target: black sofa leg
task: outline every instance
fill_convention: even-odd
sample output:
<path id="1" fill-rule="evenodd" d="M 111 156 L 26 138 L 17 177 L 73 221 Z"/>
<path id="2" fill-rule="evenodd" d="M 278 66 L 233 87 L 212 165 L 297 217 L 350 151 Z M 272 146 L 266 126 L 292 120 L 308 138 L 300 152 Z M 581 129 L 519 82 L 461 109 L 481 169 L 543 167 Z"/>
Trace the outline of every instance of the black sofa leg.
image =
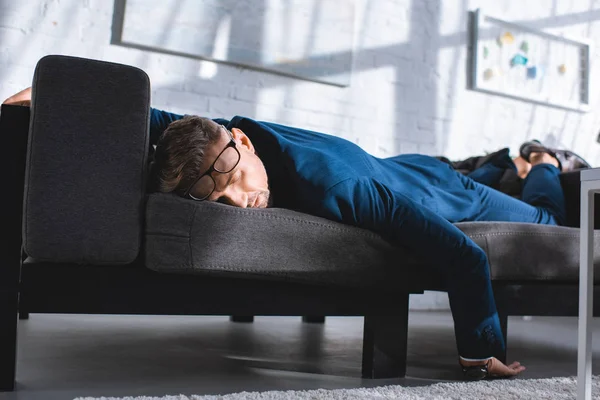
<path id="1" fill-rule="evenodd" d="M 408 329 L 408 320 L 409 294 L 402 296 L 399 302 L 399 313 L 394 316 L 365 316 L 364 327 L 362 373 L 362 378 L 393 378 L 404 377 L 406 373 L 407 345 Z"/>
<path id="2" fill-rule="evenodd" d="M 0 291 L 0 391 L 13 391 L 15 387 L 16 361 L 17 339 L 17 327 L 18 293 L 13 291 Z"/>
<path id="3" fill-rule="evenodd" d="M 325 316 L 303 316 L 301 320 L 305 323 L 324 323 L 325 321 Z"/>
<path id="4" fill-rule="evenodd" d="M 250 323 L 254 322 L 254 316 L 237 316 L 239 315 L 233 316 L 234 315 L 230 316 L 230 320 L 231 322 L 246 323 Z"/>
<path id="5" fill-rule="evenodd" d="M 504 339 L 505 343 L 505 347 L 504 354 L 499 359 L 501 362 L 506 363 L 507 359 L 506 357 L 508 344 L 507 335 L 507 331 L 508 317 L 509 316 L 502 313 L 499 313 L 499 317 L 501 329 Z"/>

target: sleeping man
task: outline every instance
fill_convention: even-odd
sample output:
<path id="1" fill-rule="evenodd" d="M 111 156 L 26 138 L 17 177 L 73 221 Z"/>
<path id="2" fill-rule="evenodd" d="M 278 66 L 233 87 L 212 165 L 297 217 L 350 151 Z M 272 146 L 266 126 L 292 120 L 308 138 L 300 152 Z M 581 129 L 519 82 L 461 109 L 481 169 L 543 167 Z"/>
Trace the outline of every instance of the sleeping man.
<path id="1" fill-rule="evenodd" d="M 564 195 L 559 181 L 560 163 L 554 151 L 534 142 L 522 147 L 522 156 L 529 164 L 519 200 L 498 191 L 456 171 L 449 164 L 432 157 L 415 154 L 406 154 L 383 159 L 372 156 L 353 143 L 338 137 L 237 116 L 230 120 L 183 116 L 151 109 L 151 143 L 157 143 L 152 170 L 154 190 L 175 193 L 192 201 L 216 201 L 239 207 L 271 207 L 287 208 L 374 231 L 391 241 L 410 248 L 437 269 L 446 284 L 454 321 L 460 365 L 468 379 L 515 376 L 525 369 L 517 361 L 507 366 L 497 358 L 504 354 L 505 345 L 494 300 L 487 257 L 483 250 L 452 223 L 464 221 L 507 221 L 559 225 L 565 221 Z M 27 89 L 5 101 L 14 104 L 27 104 L 31 92 Z M 481 170 L 477 178 L 485 180 Z"/>
<path id="2" fill-rule="evenodd" d="M 452 223 L 463 221 L 509 221 L 559 225 L 565 220 L 564 198 L 559 179 L 559 162 L 552 151 L 541 146 L 525 147 L 527 160 L 532 165 L 523 184 L 522 200 L 518 200 L 482 184 L 456 171 L 448 164 L 429 156 L 406 154 L 383 159 L 372 156 L 353 143 L 338 137 L 237 116 L 229 121 L 177 115 L 152 109 L 151 136 L 158 140 L 153 168 L 155 191 L 174 192 L 193 201 L 216 201 L 239 207 L 272 207 L 287 208 L 371 230 L 400 245 L 408 246 L 438 269 L 446 283 L 453 317 L 460 364 L 467 378 L 503 377 L 516 375 L 525 369 L 517 362 L 505 366 L 498 358 L 504 353 L 505 345 L 494 300 L 487 257 L 483 250 Z"/>

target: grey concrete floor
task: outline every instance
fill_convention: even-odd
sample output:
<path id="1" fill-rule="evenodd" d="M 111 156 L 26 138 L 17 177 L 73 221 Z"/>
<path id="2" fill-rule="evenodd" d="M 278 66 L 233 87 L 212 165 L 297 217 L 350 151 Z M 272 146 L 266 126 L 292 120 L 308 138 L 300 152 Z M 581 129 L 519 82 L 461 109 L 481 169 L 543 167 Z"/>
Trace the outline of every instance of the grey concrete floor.
<path id="1" fill-rule="evenodd" d="M 362 318 L 327 318 L 326 324 L 304 324 L 299 317 L 257 317 L 253 324 L 233 323 L 225 317 L 49 315 L 32 314 L 30 320 L 19 321 L 17 391 L 0 393 L 0 400 L 45 400 L 72 399 L 79 396 L 129 396 L 179 394 L 222 394 L 243 391 L 326 389 L 364 387 L 393 384 L 408 385 L 424 385 L 447 380 L 461 380 L 455 347 L 451 315 L 445 312 L 410 312 L 408 370 L 406 379 L 364 380 L 360 378 L 362 339 Z M 521 378 L 538 378 L 576 375 L 577 318 L 534 317 L 530 320 L 512 316 L 509 320 L 509 360 L 518 360 L 528 367 Z M 595 321 L 594 369 L 600 373 L 600 319 Z"/>

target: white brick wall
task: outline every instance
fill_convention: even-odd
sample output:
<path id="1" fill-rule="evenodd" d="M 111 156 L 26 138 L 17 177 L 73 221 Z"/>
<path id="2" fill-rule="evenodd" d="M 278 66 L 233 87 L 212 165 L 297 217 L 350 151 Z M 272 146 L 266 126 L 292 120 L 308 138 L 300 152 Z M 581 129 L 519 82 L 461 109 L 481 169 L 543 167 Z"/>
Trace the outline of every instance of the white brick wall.
<path id="1" fill-rule="evenodd" d="M 497 0 L 357 0 L 357 26 L 355 44 L 355 63 L 350 86 L 342 88 L 226 65 L 118 46 L 110 44 L 114 1 L 104 0 L 0 0 L 0 100 L 31 84 L 35 63 L 46 54 L 66 54 L 134 65 L 146 71 L 151 78 L 153 106 L 175 112 L 227 118 L 237 114 L 335 134 L 355 142 L 371 153 L 380 156 L 411 152 L 446 155 L 451 158 L 462 158 L 508 146 L 515 152 L 523 140 L 536 138 L 573 149 L 593 163 L 600 166 L 600 145 L 594 141 L 600 128 L 600 113 L 596 109 L 584 115 L 482 94 L 466 90 L 467 11 L 483 6 L 490 13 L 555 33 L 594 38 L 600 30 L 600 0 Z M 592 50 L 592 77 L 599 75 L 598 50 L 596 45 Z M 594 106 L 599 98 L 598 79 L 592 79 L 591 101 Z M 439 304 L 439 298 L 428 302 L 414 301 L 416 308 Z M 147 0 L 155 2 L 160 8 L 161 0 Z"/>

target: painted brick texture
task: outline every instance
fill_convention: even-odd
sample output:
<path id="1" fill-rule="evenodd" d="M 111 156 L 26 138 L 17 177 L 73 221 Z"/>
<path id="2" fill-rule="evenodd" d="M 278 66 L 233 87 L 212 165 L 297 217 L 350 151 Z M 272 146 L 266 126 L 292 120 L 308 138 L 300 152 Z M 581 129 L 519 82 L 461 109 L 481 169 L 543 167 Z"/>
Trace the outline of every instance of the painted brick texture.
<path id="1" fill-rule="evenodd" d="M 354 67 L 350 85 L 343 88 L 227 65 L 110 44 L 114 2 L 99 0 L 33 0 L 18 2 L 1 0 L 0 8 L 0 98 L 4 98 L 30 84 L 35 63 L 46 54 L 67 54 L 135 65 L 149 73 L 153 87 L 153 106 L 181 113 L 193 113 L 214 117 L 229 117 L 238 114 L 335 134 L 353 141 L 374 155 L 383 156 L 413 152 L 461 158 L 509 146 L 514 154 L 523 140 L 534 138 L 545 139 L 549 144 L 571 148 L 594 163 L 600 162 L 600 146 L 594 142 L 600 126 L 600 114 L 596 110 L 583 114 L 555 109 L 473 92 L 466 89 L 467 35 L 467 12 L 481 6 L 489 13 L 555 33 L 593 38 L 599 29 L 600 2 L 585 0 L 526 2 L 514 0 L 491 2 L 478 1 L 404 0 L 356 0 L 357 8 Z M 595 45 L 592 51 L 592 78 L 597 74 L 598 51 Z M 592 79 L 591 99 L 594 105 L 598 97 L 596 79 Z M 160 0 L 148 0 L 160 7 Z M 251 6 L 258 0 L 246 0 Z"/>

